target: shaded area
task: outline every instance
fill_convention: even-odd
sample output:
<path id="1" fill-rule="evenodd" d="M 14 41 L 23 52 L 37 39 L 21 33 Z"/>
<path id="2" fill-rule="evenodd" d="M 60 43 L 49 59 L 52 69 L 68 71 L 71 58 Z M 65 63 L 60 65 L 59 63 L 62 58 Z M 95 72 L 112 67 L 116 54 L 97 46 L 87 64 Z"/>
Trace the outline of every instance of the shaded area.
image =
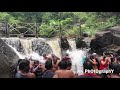
<path id="1" fill-rule="evenodd" d="M 0 78 L 10 78 L 15 74 L 13 72 L 14 66 L 19 58 L 16 54 L 4 41 L 0 39 Z"/>

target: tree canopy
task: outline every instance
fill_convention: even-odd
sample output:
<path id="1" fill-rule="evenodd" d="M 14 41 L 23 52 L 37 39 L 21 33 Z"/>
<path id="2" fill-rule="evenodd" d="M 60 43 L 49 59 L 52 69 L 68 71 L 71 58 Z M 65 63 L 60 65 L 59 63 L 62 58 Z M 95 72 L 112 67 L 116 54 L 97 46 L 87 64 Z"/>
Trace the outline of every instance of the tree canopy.
<path id="1" fill-rule="evenodd" d="M 9 23 L 19 24 L 20 23 L 40 23 L 39 26 L 39 36 L 43 36 L 50 37 L 59 35 L 60 27 L 61 25 L 61 30 L 63 35 L 70 36 L 79 35 L 80 31 L 80 28 L 82 32 L 86 32 L 90 35 L 88 36 L 94 36 L 97 30 L 98 31 L 103 30 L 103 29 L 117 25 L 119 25 L 120 21 L 120 12 L 0 12 L 0 21 L 5 21 Z M 80 27 L 81 25 L 81 28 Z"/>

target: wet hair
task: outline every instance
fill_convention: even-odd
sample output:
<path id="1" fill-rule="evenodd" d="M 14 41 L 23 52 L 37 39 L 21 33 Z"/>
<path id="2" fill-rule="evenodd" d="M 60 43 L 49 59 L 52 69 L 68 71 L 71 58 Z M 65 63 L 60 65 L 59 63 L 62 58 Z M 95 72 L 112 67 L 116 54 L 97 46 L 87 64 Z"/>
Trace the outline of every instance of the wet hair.
<path id="1" fill-rule="evenodd" d="M 22 60 L 23 62 L 23 59 L 19 59 L 18 62 L 18 66 Z"/>
<path id="2" fill-rule="evenodd" d="M 29 67 L 30 62 L 28 60 L 24 59 L 19 63 L 19 70 L 20 70 L 24 72 L 29 72 L 30 66 Z"/>
<path id="3" fill-rule="evenodd" d="M 61 60 L 58 65 L 60 68 L 61 69 L 65 69 L 69 66 L 67 66 L 67 62 L 63 60 Z"/>
<path id="4" fill-rule="evenodd" d="M 71 61 L 67 60 L 69 61 L 65 61 L 67 62 L 67 67 L 71 67 L 72 65 Z"/>
<path id="5" fill-rule="evenodd" d="M 47 70 L 51 70 L 53 67 L 52 62 L 53 61 L 49 60 L 45 62 L 45 67 Z"/>

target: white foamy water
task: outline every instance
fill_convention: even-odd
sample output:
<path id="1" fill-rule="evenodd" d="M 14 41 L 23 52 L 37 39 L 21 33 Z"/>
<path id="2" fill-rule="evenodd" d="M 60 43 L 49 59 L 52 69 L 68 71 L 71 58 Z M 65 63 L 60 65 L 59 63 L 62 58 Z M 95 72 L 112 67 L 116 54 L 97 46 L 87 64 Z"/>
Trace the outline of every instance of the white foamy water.
<path id="1" fill-rule="evenodd" d="M 42 63 L 44 64 L 45 63 L 45 59 L 44 61 L 43 56 L 41 56 L 37 53 L 33 52 L 32 53 L 27 55 L 27 57 L 26 55 L 27 59 L 37 60 Z"/>
<path id="2" fill-rule="evenodd" d="M 32 53 L 32 44 L 31 40 L 25 39 L 20 39 L 20 41 L 24 49 L 24 52 L 26 55 Z"/>
<path id="3" fill-rule="evenodd" d="M 19 59 L 24 59 L 25 57 L 25 55 L 20 54 L 15 48 L 10 45 L 7 45 L 12 48 L 10 49 L 13 49 L 15 53 L 19 56 Z"/>
<path id="4" fill-rule="evenodd" d="M 44 64 L 46 62 L 43 60 L 43 56 L 41 56 L 37 53 L 33 52 L 29 54 L 25 55 L 23 55 L 16 50 L 15 48 L 10 45 L 7 46 L 11 47 L 14 51 L 19 57 L 19 59 L 23 59 L 27 58 L 28 59 L 37 60 L 42 63 Z"/>
<path id="5" fill-rule="evenodd" d="M 74 73 L 78 73 L 78 75 L 82 75 L 83 73 L 83 67 L 84 59 L 86 56 L 86 55 L 85 51 L 81 50 L 77 50 L 77 49 L 73 51 L 69 51 L 65 52 L 68 53 L 71 59 L 72 63 L 72 67 L 71 71 L 72 69 Z"/>
<path id="6" fill-rule="evenodd" d="M 75 40 L 69 39 L 68 40 L 68 41 L 70 45 L 72 50 L 76 50 L 76 44 Z"/>

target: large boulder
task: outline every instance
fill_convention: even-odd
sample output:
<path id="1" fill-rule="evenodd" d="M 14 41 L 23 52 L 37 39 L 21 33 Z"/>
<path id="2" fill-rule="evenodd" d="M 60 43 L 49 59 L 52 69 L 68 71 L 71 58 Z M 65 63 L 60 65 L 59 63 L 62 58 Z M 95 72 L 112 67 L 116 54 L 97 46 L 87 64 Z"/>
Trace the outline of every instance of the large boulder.
<path id="1" fill-rule="evenodd" d="M 91 48 L 91 52 L 95 52 L 101 55 L 104 53 L 102 52 L 113 51 L 114 53 L 118 53 L 120 51 L 118 51 L 120 48 L 120 26 L 114 26 L 116 27 L 109 28 L 101 32 L 97 32 L 95 38 L 91 40 L 90 46 Z"/>
<path id="2" fill-rule="evenodd" d="M 15 50 L 12 50 L 1 38 L 0 40 L 0 78 L 12 78 L 13 74 L 12 69 L 13 71 L 14 66 L 17 62 L 19 58 L 17 55 L 14 51 Z"/>
<path id="3" fill-rule="evenodd" d="M 31 38 L 32 46 L 32 50 L 40 55 L 46 54 L 53 53 L 53 51 L 49 44 L 47 43 L 46 43 L 45 39 L 41 38 L 33 38 L 32 40 Z"/>

